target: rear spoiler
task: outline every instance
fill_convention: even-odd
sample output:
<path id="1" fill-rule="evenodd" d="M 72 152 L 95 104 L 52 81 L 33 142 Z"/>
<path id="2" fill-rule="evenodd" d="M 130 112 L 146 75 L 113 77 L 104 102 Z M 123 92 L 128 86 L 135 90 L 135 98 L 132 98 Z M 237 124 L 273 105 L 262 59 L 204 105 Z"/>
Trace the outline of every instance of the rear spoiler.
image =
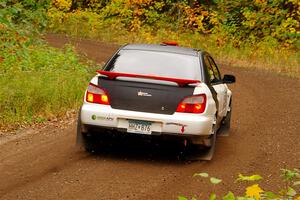
<path id="1" fill-rule="evenodd" d="M 136 78 L 151 79 L 165 81 L 173 82 L 178 84 L 178 86 L 184 86 L 190 84 L 196 83 L 200 83 L 200 81 L 199 80 L 183 79 L 173 78 L 156 76 L 148 75 L 133 74 L 125 73 L 112 72 L 108 71 L 97 70 L 96 72 L 102 75 L 104 75 L 108 77 L 109 79 L 113 80 L 117 78 L 118 77 L 125 77 Z"/>

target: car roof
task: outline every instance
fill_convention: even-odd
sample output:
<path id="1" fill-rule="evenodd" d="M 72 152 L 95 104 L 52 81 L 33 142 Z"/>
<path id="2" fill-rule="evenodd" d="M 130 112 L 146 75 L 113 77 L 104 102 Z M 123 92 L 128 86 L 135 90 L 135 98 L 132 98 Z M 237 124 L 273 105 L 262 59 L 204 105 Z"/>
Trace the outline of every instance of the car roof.
<path id="1" fill-rule="evenodd" d="M 199 50 L 191 48 L 177 46 L 162 44 L 128 44 L 122 47 L 121 50 L 132 50 L 151 51 L 155 51 L 172 53 L 188 55 L 194 56 L 198 56 L 199 54 Z"/>

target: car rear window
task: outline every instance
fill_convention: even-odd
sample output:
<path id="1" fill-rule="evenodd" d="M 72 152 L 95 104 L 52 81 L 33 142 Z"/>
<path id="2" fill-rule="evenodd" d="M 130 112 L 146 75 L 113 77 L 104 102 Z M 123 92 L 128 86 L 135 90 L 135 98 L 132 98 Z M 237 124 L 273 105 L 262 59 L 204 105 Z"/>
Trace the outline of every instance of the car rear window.
<path id="1" fill-rule="evenodd" d="M 166 77 L 185 79 L 193 79 L 200 80 L 200 69 L 199 58 L 195 56 L 180 54 L 165 52 L 152 51 L 130 50 L 121 50 L 113 59 L 106 67 L 106 71 L 111 71 L 123 73 L 128 73 L 146 75 L 150 75 Z"/>

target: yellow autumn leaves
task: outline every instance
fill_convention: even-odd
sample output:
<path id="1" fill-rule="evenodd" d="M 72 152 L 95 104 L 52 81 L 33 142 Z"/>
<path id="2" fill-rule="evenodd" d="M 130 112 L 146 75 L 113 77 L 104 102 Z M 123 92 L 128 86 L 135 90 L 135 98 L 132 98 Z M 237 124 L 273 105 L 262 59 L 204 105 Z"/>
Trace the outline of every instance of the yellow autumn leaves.
<path id="1" fill-rule="evenodd" d="M 257 199 L 255 200 L 260 200 L 260 195 L 263 191 L 264 192 L 259 186 L 258 184 L 255 184 L 246 188 L 246 196 L 252 198 L 250 197 Z"/>
<path id="2" fill-rule="evenodd" d="M 133 4 L 140 5 L 145 4 L 143 5 L 148 5 L 152 3 L 154 1 L 150 0 L 128 0 L 127 3 L 131 5 Z"/>
<path id="3" fill-rule="evenodd" d="M 72 4 L 72 0 L 52 0 L 52 5 L 58 9 L 64 11 L 69 10 Z"/>

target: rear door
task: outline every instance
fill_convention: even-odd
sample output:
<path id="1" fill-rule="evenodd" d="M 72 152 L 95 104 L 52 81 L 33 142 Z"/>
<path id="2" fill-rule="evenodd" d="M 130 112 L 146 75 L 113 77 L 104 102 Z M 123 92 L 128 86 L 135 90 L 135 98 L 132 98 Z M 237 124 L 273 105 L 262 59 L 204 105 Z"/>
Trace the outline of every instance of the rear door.
<path id="1" fill-rule="evenodd" d="M 223 118 L 226 114 L 227 110 L 226 108 L 227 104 L 227 88 L 225 84 L 223 83 L 220 72 L 219 71 L 217 66 L 211 56 L 207 55 L 205 55 L 204 58 L 205 65 L 207 66 L 208 76 L 209 74 L 209 80 L 212 86 L 216 92 L 217 93 L 218 105 L 218 115 L 219 119 Z"/>

